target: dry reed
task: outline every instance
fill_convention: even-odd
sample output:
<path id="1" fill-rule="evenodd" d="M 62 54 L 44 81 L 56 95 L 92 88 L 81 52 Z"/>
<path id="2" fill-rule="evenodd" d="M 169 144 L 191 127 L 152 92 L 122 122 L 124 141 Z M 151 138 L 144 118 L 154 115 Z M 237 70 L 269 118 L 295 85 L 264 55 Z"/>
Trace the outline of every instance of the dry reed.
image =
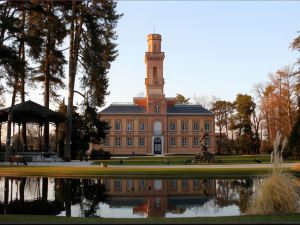
<path id="1" fill-rule="evenodd" d="M 285 214 L 290 213 L 294 213 L 298 211 L 299 205 L 299 186 L 295 179 L 290 175 L 282 173 L 281 169 L 282 157 L 282 153 L 287 143 L 287 139 L 285 138 L 281 146 L 281 151 L 280 148 L 281 136 L 278 131 L 275 140 L 273 144 L 274 149 L 271 155 L 271 161 L 273 164 L 273 169 L 271 174 L 266 178 L 260 181 L 257 181 L 254 185 L 254 192 L 249 203 L 249 205 L 245 214 L 258 215 Z"/>

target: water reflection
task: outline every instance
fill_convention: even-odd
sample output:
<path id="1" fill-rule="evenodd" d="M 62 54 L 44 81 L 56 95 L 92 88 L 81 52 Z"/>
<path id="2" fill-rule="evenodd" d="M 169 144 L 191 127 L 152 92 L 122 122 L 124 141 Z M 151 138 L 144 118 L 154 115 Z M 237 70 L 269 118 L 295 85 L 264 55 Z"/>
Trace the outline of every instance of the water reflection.
<path id="1" fill-rule="evenodd" d="M 253 188 L 253 180 L 237 179 L 225 180 L 205 179 L 111 179 L 106 178 L 102 179 L 77 179 L 55 178 L 14 178 L 2 177 L 0 180 L 0 214 L 39 214 L 65 216 L 88 217 L 117 217 L 121 218 L 146 217 L 182 217 L 205 216 L 238 215 L 244 212 Z"/>

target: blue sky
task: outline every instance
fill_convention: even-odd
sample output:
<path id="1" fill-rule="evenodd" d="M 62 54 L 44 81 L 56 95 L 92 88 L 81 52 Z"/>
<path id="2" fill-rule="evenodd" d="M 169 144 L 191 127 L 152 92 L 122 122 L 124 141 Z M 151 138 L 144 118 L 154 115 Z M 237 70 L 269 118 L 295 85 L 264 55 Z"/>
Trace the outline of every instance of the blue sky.
<path id="1" fill-rule="evenodd" d="M 289 46 L 300 30 L 300 2 L 292 1 L 288 2 L 270 1 L 233 1 L 229 2 L 221 1 L 125 1 L 118 1 L 118 11 L 124 14 L 117 27 L 119 56 L 113 64 L 109 75 L 110 79 L 109 88 L 110 94 L 106 99 L 106 106 L 115 101 L 132 101 L 132 97 L 141 91 L 145 91 L 144 81 L 145 73 L 144 54 L 147 48 L 146 34 L 153 33 L 154 27 L 156 32 L 162 35 L 162 48 L 165 53 L 164 71 L 166 96 L 171 97 L 179 93 L 189 97 L 196 95 L 218 96 L 223 99 L 233 101 L 237 93 L 251 93 L 254 84 L 268 80 L 268 74 L 286 65 L 293 64 L 300 55 L 297 51 L 292 52 Z"/>
<path id="2" fill-rule="evenodd" d="M 299 35 L 300 27 L 300 1 L 212 1 L 118 1 L 117 11 L 124 14 L 117 26 L 119 56 L 112 64 L 109 74 L 109 87 L 110 95 L 106 97 L 106 106 L 113 102 L 130 102 L 135 95 L 141 91 L 145 92 L 144 80 L 146 75 L 145 71 L 144 54 L 147 49 L 147 34 L 153 33 L 154 27 L 156 32 L 162 35 L 162 49 L 165 53 L 164 69 L 165 85 L 165 94 L 168 98 L 180 93 L 188 97 L 195 95 L 217 96 L 225 100 L 233 101 L 237 93 L 251 93 L 254 84 L 267 81 L 269 73 L 275 72 L 286 65 L 293 64 L 300 55 L 300 52 L 292 51 L 289 47 L 294 38 Z M 31 91 L 27 98 L 43 104 L 42 91 L 39 87 L 38 91 Z M 80 96 L 75 95 L 75 104 L 83 100 Z M 67 96 L 67 89 L 59 92 L 63 96 Z M 6 98 L 7 106 L 11 99 Z M 75 88 L 78 89 L 78 81 Z"/>

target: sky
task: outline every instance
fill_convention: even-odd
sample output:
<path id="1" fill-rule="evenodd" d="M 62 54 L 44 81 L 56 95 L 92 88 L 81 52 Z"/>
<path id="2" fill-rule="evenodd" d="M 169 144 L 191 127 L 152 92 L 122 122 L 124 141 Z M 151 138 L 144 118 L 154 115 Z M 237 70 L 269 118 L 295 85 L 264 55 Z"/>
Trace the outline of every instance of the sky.
<path id="1" fill-rule="evenodd" d="M 124 14 L 120 20 L 116 29 L 119 55 L 112 64 L 108 75 L 109 79 L 109 94 L 105 100 L 105 104 L 101 109 L 106 107 L 113 102 L 132 102 L 132 98 L 141 92 L 145 92 L 144 80 L 146 76 L 146 67 L 144 61 L 144 55 L 147 50 L 147 35 L 154 32 L 162 35 L 162 49 L 165 53 L 164 67 L 165 89 L 164 89 L 166 97 L 175 97 L 178 92 L 186 97 L 201 96 L 216 96 L 224 100 L 233 101 L 238 93 L 246 94 L 253 94 L 253 86 L 258 83 L 268 81 L 268 75 L 287 65 L 292 65 L 300 56 L 299 52 L 292 51 L 289 47 L 292 42 L 300 33 L 300 1 L 177 1 L 118 1 L 117 11 Z M 42 89 L 32 92 L 27 98 L 42 103 Z M 82 101 L 81 97 L 75 94 L 75 103 Z M 67 89 L 59 92 L 63 96 L 67 96 Z M 76 86 L 78 90 L 78 81 Z"/>

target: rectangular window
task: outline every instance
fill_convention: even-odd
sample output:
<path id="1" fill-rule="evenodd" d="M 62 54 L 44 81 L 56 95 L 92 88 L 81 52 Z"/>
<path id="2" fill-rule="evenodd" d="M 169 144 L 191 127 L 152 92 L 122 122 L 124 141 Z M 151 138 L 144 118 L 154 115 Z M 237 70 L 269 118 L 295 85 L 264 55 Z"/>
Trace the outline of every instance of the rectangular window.
<path id="1" fill-rule="evenodd" d="M 184 147 L 188 146 L 187 145 L 187 138 L 183 137 L 181 139 L 181 145 Z"/>
<path id="2" fill-rule="evenodd" d="M 199 138 L 193 138 L 193 146 L 199 146 Z"/>
<path id="3" fill-rule="evenodd" d="M 172 147 L 176 146 L 176 138 L 175 137 L 171 137 L 170 140 L 170 146 Z"/>
<path id="4" fill-rule="evenodd" d="M 117 147 L 121 147 L 121 138 L 119 137 L 115 137 L 115 146 Z"/>
<path id="5" fill-rule="evenodd" d="M 145 131 L 145 126 L 144 122 L 141 122 L 139 125 L 139 130 L 141 131 Z"/>
<path id="6" fill-rule="evenodd" d="M 170 186 L 172 190 L 176 190 L 177 188 L 177 180 L 171 180 L 170 182 Z"/>
<path id="7" fill-rule="evenodd" d="M 127 125 L 127 131 L 133 131 L 133 123 L 132 122 L 128 122 Z"/>
<path id="8" fill-rule="evenodd" d="M 193 187 L 194 189 L 198 189 L 200 186 L 200 180 L 193 180 Z"/>
<path id="9" fill-rule="evenodd" d="M 106 137 L 104 140 L 104 146 L 109 146 L 109 138 Z"/>
<path id="10" fill-rule="evenodd" d="M 181 124 L 181 130 L 183 131 L 187 131 L 188 130 L 188 126 L 187 121 L 182 121 Z"/>
<path id="11" fill-rule="evenodd" d="M 184 189 L 188 189 L 188 180 L 182 180 L 182 188 Z"/>
<path id="12" fill-rule="evenodd" d="M 132 147 L 133 145 L 133 139 L 130 137 L 128 137 L 127 140 L 127 145 L 128 147 Z"/>
<path id="13" fill-rule="evenodd" d="M 121 188 L 121 180 L 119 179 L 115 179 L 114 184 L 114 186 L 115 190 L 119 190 L 120 192 Z"/>
<path id="14" fill-rule="evenodd" d="M 107 123 L 104 128 L 104 132 L 106 133 L 109 133 L 109 131 L 111 127 L 111 121 L 110 120 L 106 120 L 108 121 L 104 121 Z"/>
<path id="15" fill-rule="evenodd" d="M 109 191 L 109 180 L 108 179 L 104 179 L 103 184 L 105 188 L 106 191 Z"/>
<path id="16" fill-rule="evenodd" d="M 121 131 L 121 121 L 120 120 L 116 120 L 115 123 L 115 130 L 117 131 Z"/>
<path id="17" fill-rule="evenodd" d="M 210 137 L 206 137 L 205 140 L 205 146 L 210 146 L 211 142 L 210 144 Z"/>
<path id="18" fill-rule="evenodd" d="M 145 180 L 139 180 L 139 189 L 145 189 L 146 185 L 145 184 Z"/>
<path id="19" fill-rule="evenodd" d="M 133 190 L 133 180 L 129 179 L 128 181 L 127 179 L 127 189 L 129 190 Z"/>
<path id="20" fill-rule="evenodd" d="M 209 121 L 205 121 L 205 125 L 204 129 L 205 127 L 205 131 L 210 131 L 210 122 Z"/>
<path id="21" fill-rule="evenodd" d="M 144 147 L 145 145 L 145 139 L 143 138 L 139 138 L 139 147 Z"/>
<path id="22" fill-rule="evenodd" d="M 195 121 L 193 121 L 193 131 L 199 131 L 199 122 Z"/>
<path id="23" fill-rule="evenodd" d="M 170 122 L 170 128 L 169 126 L 170 130 L 171 131 L 175 131 L 176 130 L 176 126 L 175 122 Z"/>

